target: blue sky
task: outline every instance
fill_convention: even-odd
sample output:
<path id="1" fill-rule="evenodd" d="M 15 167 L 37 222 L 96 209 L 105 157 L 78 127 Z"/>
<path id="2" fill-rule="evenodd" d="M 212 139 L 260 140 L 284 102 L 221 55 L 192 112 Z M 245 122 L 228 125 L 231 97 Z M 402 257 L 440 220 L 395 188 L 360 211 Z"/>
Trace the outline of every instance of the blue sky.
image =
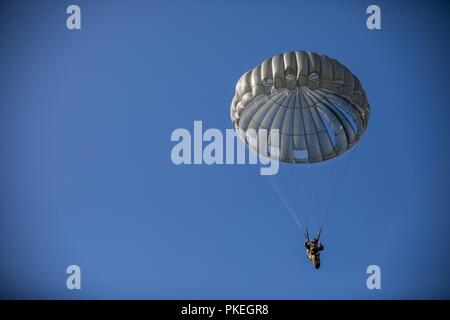
<path id="1" fill-rule="evenodd" d="M 82 11 L 82 31 L 67 31 L 65 9 L 72 1 L 6 2 L 0 6 L 0 146 L 2 157 L 0 164 L 0 285 L 2 298 L 46 298 L 205 299 L 224 298 L 247 299 L 356 299 L 449 298 L 450 277 L 447 271 L 450 263 L 447 202 L 449 186 L 448 71 L 449 4 L 436 1 L 376 1 L 382 11 L 382 31 L 369 31 L 365 26 L 367 1 L 77 1 Z M 275 54 L 293 50 L 309 50 L 324 53 L 342 62 L 362 81 L 372 107 L 369 127 L 334 193 L 334 205 L 323 236 L 326 247 L 321 270 L 315 271 L 305 258 L 301 234 L 258 166 L 174 166 L 170 159 L 172 131 L 177 128 L 192 129 L 194 120 L 202 120 L 204 128 L 230 129 L 229 108 L 237 79 L 246 71 Z M 82 267 L 82 291 L 67 291 L 65 268 L 72 263 Z M 365 269 L 372 263 L 382 267 L 382 290 L 367 290 Z M 322 198 L 311 196 L 311 202 L 321 202 Z M 322 186 L 313 180 L 314 188 Z"/>

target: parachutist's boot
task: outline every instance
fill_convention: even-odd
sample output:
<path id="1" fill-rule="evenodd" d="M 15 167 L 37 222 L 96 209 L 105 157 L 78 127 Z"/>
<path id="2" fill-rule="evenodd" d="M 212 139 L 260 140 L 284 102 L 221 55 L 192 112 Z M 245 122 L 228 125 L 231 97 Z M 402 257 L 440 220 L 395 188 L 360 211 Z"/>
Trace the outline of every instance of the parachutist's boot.
<path id="1" fill-rule="evenodd" d="M 320 258 L 319 256 L 315 256 L 315 258 L 313 260 L 313 264 L 315 269 L 319 269 L 320 267 Z"/>

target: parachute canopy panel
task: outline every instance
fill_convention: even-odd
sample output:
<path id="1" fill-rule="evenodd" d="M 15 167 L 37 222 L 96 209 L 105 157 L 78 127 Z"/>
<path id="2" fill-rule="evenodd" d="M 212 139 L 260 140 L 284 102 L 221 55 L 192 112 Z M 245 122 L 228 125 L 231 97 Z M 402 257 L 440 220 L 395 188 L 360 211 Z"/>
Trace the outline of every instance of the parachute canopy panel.
<path id="1" fill-rule="evenodd" d="M 239 131 L 241 139 L 251 148 L 257 151 L 256 143 L 245 133 L 250 129 L 257 130 L 262 129 L 271 130 L 276 129 L 280 132 L 279 151 L 268 156 L 287 162 L 309 163 L 322 161 L 333 158 L 345 152 L 357 143 L 367 128 L 370 110 L 366 95 L 358 79 L 344 66 L 337 61 L 324 55 L 312 52 L 298 51 L 274 56 L 243 75 L 236 85 L 236 92 L 231 104 L 230 114 L 235 129 Z"/>

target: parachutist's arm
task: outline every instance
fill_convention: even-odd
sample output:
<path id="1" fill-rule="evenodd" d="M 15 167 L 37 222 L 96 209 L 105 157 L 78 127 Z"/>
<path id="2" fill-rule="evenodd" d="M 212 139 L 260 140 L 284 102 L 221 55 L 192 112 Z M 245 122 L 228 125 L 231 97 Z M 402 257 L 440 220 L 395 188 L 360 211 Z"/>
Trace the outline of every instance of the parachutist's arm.
<path id="1" fill-rule="evenodd" d="M 324 246 L 321 242 L 318 248 L 318 251 L 320 251 L 324 250 Z"/>
<path id="2" fill-rule="evenodd" d="M 309 250 L 310 249 L 310 245 L 309 245 L 308 241 L 305 240 L 304 244 L 305 248 Z"/>

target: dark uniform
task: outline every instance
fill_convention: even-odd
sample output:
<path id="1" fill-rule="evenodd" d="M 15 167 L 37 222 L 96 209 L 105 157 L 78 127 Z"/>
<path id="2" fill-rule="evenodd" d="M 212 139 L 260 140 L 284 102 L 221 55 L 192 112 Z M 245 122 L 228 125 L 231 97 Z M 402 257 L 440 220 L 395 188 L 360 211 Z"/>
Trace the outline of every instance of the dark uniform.
<path id="1" fill-rule="evenodd" d="M 316 239 L 312 239 L 314 240 L 308 241 L 305 240 L 304 246 L 305 245 L 307 256 L 312 262 L 315 268 L 318 269 L 320 266 L 320 251 L 324 250 L 324 248 L 323 244 Z"/>

